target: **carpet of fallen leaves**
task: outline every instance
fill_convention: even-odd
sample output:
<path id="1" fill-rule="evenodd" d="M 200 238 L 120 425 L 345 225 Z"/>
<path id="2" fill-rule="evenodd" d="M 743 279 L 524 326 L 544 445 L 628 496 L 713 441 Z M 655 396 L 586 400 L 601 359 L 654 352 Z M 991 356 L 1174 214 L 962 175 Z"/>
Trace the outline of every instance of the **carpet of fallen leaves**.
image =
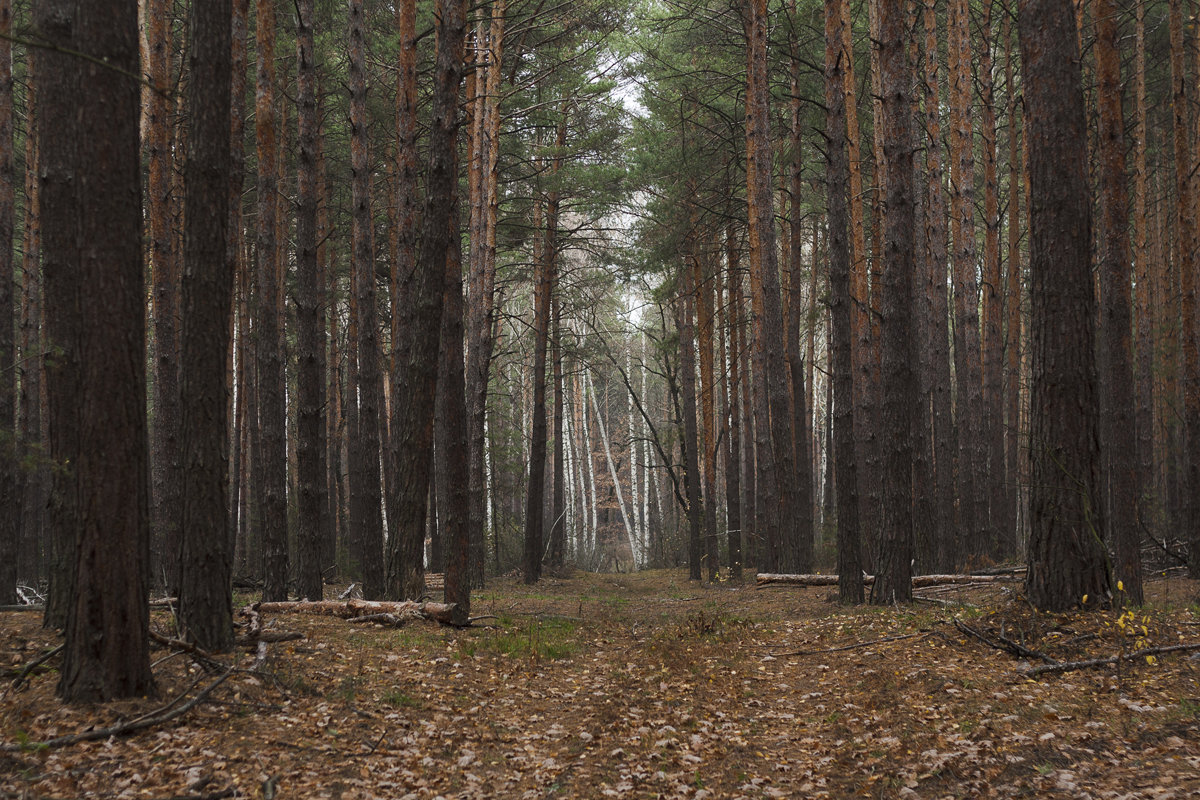
<path id="1" fill-rule="evenodd" d="M 840 608 L 825 589 L 689 583 L 682 573 L 661 571 L 631 575 L 572 574 L 525 587 L 512 578 L 498 579 L 473 597 L 477 628 L 457 630 L 419 621 L 399 630 L 353 625 L 338 619 L 296 615 L 269 617 L 270 627 L 305 633 L 305 640 L 272 645 L 259 672 L 235 672 L 206 702 L 173 721 L 132 735 L 48 749 L 36 743 L 65 734 L 109 726 L 161 707 L 194 683 L 193 695 L 210 679 L 187 655 L 155 650 L 159 697 L 92 707 L 65 707 L 54 699 L 57 657 L 19 689 L 8 688 L 17 670 L 57 643 L 33 613 L 0 613 L 0 666 L 6 671 L 0 715 L 0 797 L 25 798 L 535 798 L 1022 797 L 1183 799 L 1200 795 L 1200 655 L 1186 652 L 1104 668 L 1030 677 L 1021 672 L 1032 665 L 961 631 L 955 619 L 988 636 L 1001 636 L 1063 662 L 1200 640 L 1198 584 L 1182 578 L 1152 580 L 1145 609 L 1061 615 L 1034 614 L 1018 595 L 1018 585 L 945 591 L 938 598 L 972 605 L 919 604 L 904 608 Z M 156 611 L 152 625 L 169 634 L 170 616 Z M 254 654 L 221 657 L 248 667 Z"/>

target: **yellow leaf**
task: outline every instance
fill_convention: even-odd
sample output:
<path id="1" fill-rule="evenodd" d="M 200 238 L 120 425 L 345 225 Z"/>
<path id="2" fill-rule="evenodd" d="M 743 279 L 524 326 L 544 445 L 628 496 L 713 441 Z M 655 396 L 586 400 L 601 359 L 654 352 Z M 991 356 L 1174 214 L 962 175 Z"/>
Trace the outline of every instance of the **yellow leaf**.
<path id="1" fill-rule="evenodd" d="M 1152 665 L 1156 664 L 1156 657 L 1152 655 L 1147 655 L 1146 660 L 1147 664 Z"/>
<path id="2" fill-rule="evenodd" d="M 1118 591 L 1124 591 L 1123 582 L 1119 580 L 1118 581 L 1117 585 Z"/>
<path id="3" fill-rule="evenodd" d="M 1082 605 L 1086 605 L 1089 596 L 1088 594 L 1084 594 L 1082 598 L 1081 603 Z"/>

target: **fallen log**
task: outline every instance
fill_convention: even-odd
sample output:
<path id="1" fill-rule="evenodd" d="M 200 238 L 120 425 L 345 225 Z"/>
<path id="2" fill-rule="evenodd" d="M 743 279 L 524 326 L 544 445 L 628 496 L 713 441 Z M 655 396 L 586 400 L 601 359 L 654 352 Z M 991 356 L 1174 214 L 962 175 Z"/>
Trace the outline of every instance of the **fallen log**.
<path id="1" fill-rule="evenodd" d="M 944 585 L 986 584 L 1022 581 L 1024 576 L 1012 574 L 988 575 L 972 575 L 937 574 L 914 576 L 911 583 L 914 588 Z M 812 586 L 838 586 L 839 577 L 835 574 L 789 574 L 759 573 L 756 580 L 758 587 L 777 585 Z M 864 585 L 872 585 L 876 579 L 873 575 L 863 575 Z"/>
<path id="2" fill-rule="evenodd" d="M 262 613 L 301 613 L 333 616 L 351 620 L 373 615 L 388 614 L 401 618 L 424 619 L 450 625 L 457 624 L 455 617 L 456 606 L 452 604 L 410 601 L 394 602 L 354 600 L 340 601 L 308 601 L 262 602 L 251 607 Z"/>

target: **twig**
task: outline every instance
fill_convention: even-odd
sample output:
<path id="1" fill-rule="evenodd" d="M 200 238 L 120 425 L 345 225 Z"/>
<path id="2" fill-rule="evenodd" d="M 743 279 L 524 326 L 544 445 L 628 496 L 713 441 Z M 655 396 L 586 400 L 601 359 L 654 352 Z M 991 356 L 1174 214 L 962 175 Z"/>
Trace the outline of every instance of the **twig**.
<path id="1" fill-rule="evenodd" d="M 777 654 L 778 657 L 800 656 L 841 652 L 866 647 L 877 644 L 926 636 L 930 635 L 929 630 L 912 634 L 889 636 L 874 640 L 856 643 L 840 647 L 821 650 L 804 650 L 781 653 Z"/>
<path id="2" fill-rule="evenodd" d="M 65 643 L 60 645 L 46 652 L 33 661 L 26 665 L 13 680 L 9 688 L 11 690 L 17 689 L 35 669 L 54 656 L 60 653 L 64 649 Z"/>
<path id="3" fill-rule="evenodd" d="M 90 741 L 125 735 L 166 722 L 183 715 L 202 702 L 233 673 L 233 668 L 227 668 L 226 671 L 190 700 L 174 709 L 168 711 L 199 682 L 199 678 L 173 700 L 155 711 L 127 722 L 101 729 L 96 729 L 39 742 L 30 742 L 23 744 L 0 744 L 0 751 L 13 752 L 29 749 L 55 748 Z"/>
<path id="4" fill-rule="evenodd" d="M 992 648 L 1004 651 L 1016 656 L 1026 658 L 1035 658 L 1043 661 L 1050 665 L 1059 664 L 1056 660 L 1045 654 L 1025 647 L 998 633 L 996 642 L 980 631 L 965 624 L 959 618 L 954 618 L 955 627 L 962 632 L 977 639 Z"/>
<path id="5" fill-rule="evenodd" d="M 1200 643 L 1146 648 L 1130 653 L 1106 658 L 1072 662 L 1059 663 L 1034 667 L 1021 671 L 1024 675 L 1031 676 L 1049 673 L 1059 673 L 1116 664 L 1120 661 L 1134 661 L 1148 656 L 1176 652 L 1183 652 L 1200 650 Z"/>

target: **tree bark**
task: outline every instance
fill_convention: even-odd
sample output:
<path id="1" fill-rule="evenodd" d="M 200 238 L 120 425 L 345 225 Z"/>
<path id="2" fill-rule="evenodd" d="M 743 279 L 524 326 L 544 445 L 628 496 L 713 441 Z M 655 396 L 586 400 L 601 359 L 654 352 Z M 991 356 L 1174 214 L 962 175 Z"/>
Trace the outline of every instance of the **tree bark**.
<path id="1" fill-rule="evenodd" d="M 411 282 L 403 293 L 403 329 L 393 342 L 398 349 L 394 364 L 395 397 L 392 442 L 397 487 L 395 500 L 389 504 L 396 519 L 387 554 L 386 595 L 392 598 L 421 596 L 424 581 L 422 557 L 426 501 L 433 430 L 432 407 L 412 399 L 435 397 L 444 280 L 452 230 L 450 216 L 457 207 L 458 157 L 458 97 L 462 76 L 466 21 L 463 0 L 438 0 L 435 10 L 437 43 L 429 150 L 428 189 L 422 217 L 421 248 Z"/>
<path id="2" fill-rule="evenodd" d="M 74 58 L 66 54 L 77 45 L 78 10 L 73 0 L 44 0 L 35 7 L 35 25 L 52 47 L 39 52 L 37 93 L 41 110 L 37 129 L 39 158 L 45 345 L 42 354 L 45 383 L 49 455 L 52 462 L 52 485 L 49 505 L 47 555 L 49 584 L 44 619 L 46 627 L 64 628 L 74 590 L 75 551 L 79 521 L 76 500 L 77 469 L 81 446 L 79 400 L 82 396 L 79 318 L 83 301 L 83 285 L 77 270 L 81 257 L 76 225 L 82 211 L 76 183 L 80 159 L 73 136 L 81 76 Z"/>
<path id="3" fill-rule="evenodd" d="M 1008 505 L 1005 489 L 1003 366 L 1002 289 L 1000 246 L 1000 214 L 997 157 L 997 138 L 996 105 L 993 76 L 994 54 L 992 24 L 992 2 L 982 3 L 979 24 L 981 36 L 978 71 L 981 99 L 981 150 L 983 158 L 984 192 L 983 220 L 985 229 L 984 242 L 982 301 L 982 377 L 983 409 L 982 432 L 985 438 L 986 464 L 986 482 L 991 556 L 996 559 L 1008 558 L 1016 554 L 1015 519 Z"/>
<path id="4" fill-rule="evenodd" d="M 396 172 L 396 255 L 391 268 L 392 346 L 389 457 L 392 462 L 388 501 L 390 533 L 386 561 L 386 596 L 393 599 L 422 597 L 424 590 L 424 544 L 432 437 L 432 416 L 422 420 L 410 398 L 414 387 L 405 384 L 418 376 L 407 371 L 409 362 L 416 358 L 428 389 L 436 384 L 436 367 L 426 362 L 437 350 L 437 343 L 427 341 L 431 328 L 417 328 L 408 315 L 419 299 L 438 307 L 422 309 L 425 325 L 436 325 L 440 317 L 442 273 L 426 273 L 417 262 L 417 167 L 416 0 L 400 0 L 395 8 L 398 43 L 396 118 L 397 131 Z M 408 469 L 404 479 L 421 483 L 417 486 L 400 487 L 400 469 Z M 437 282 L 436 302 L 433 297 L 430 281 Z M 445 237 L 439 240 L 439 251 L 444 254 Z M 442 130 L 443 138 L 451 132 Z"/>
<path id="5" fill-rule="evenodd" d="M 265 600 L 284 600 L 287 595 L 288 559 L 286 490 L 285 395 L 284 359 L 280 349 L 280 337 L 283 326 L 278 301 L 280 288 L 277 271 L 278 165 L 278 135 L 275 102 L 275 0 L 256 0 L 257 78 L 255 122 L 258 163 L 257 203 L 258 207 L 257 234 L 256 308 L 257 334 L 255 343 L 258 379 L 258 425 L 261 447 L 256 454 L 256 475 L 261 485 L 262 549 Z"/>
<path id="6" fill-rule="evenodd" d="M 171 75 L 172 37 L 166 0 L 147 0 L 144 6 L 147 61 L 144 66 L 149 82 L 142 89 L 146 105 L 145 138 L 148 167 L 146 207 L 150 233 L 151 317 L 153 324 L 154 359 L 152 445 L 152 581 L 172 595 L 178 592 L 181 496 L 183 491 L 180 452 L 181 439 L 179 305 L 180 279 L 179 255 L 175 246 L 173 180 L 174 127 L 172 118 Z"/>
<path id="7" fill-rule="evenodd" d="M 839 598 L 842 603 L 861 604 L 864 598 L 859 546 L 856 443 L 854 417 L 856 408 L 853 387 L 855 368 L 855 346 L 851 283 L 851 256 L 848 223 L 847 192 L 849 177 L 846 150 L 846 119 L 845 71 L 850 55 L 843 46 L 845 19 L 842 12 L 844 0 L 825 0 L 825 85 L 827 154 L 826 171 L 831 326 L 832 338 L 831 345 L 834 441 L 837 494 L 837 561 Z"/>
<path id="8" fill-rule="evenodd" d="M 971 87 L 969 13 L 967 0 L 949 0 L 948 47 L 951 128 L 949 139 L 954 292 L 954 360 L 956 387 L 955 416 L 959 440 L 958 464 L 960 523 L 959 529 L 966 555 L 977 558 L 989 552 L 988 493 L 985 473 L 987 453 L 984 429 L 979 323 L 979 287 L 976 278 L 976 244 L 974 222 L 974 183 L 975 179 Z"/>
<path id="9" fill-rule="evenodd" d="M 46 443 L 43 409 L 43 331 L 39 161 L 38 142 L 41 111 L 37 101 L 39 79 L 36 66 L 37 56 L 31 51 L 27 57 L 26 88 L 25 192 L 26 201 L 22 247 L 22 290 L 20 320 L 21 342 L 19 419 L 21 453 L 31 452 L 39 456 L 22 481 L 19 545 L 16 561 L 18 576 L 33 581 L 45 573 L 42 552 L 45 542 L 47 494 L 51 480 L 46 465 Z"/>
<path id="10" fill-rule="evenodd" d="M 1094 350 L 1095 302 L 1090 266 L 1091 214 L 1085 149 L 1080 146 L 1086 136 L 1078 49 L 1070 0 L 1021 0 L 1018 21 L 1025 77 L 1031 201 L 1031 351 L 1032 355 L 1031 442 L 1031 527 L 1027 589 L 1031 603 L 1039 609 L 1057 611 L 1077 606 L 1092 607 L 1108 601 L 1109 579 L 1104 545 L 1099 470 L 1097 388 Z"/>
<path id="11" fill-rule="evenodd" d="M 925 46 L 924 93 L 925 110 L 927 193 L 925 208 L 925 252 L 929 317 L 929 337 L 926 361 L 931 372 L 931 406 L 937 515 L 935 552 L 932 567 L 942 571 L 951 571 L 959 562 L 960 546 L 955 508 L 955 460 L 959 454 L 952 402 L 952 385 L 949 344 L 949 303 L 947 295 L 947 217 L 941 137 L 941 99 L 938 76 L 939 65 L 936 8 L 936 0 L 925 0 L 922 14 Z"/>
<path id="12" fill-rule="evenodd" d="M 687 544 L 689 579 L 699 581 L 703 579 L 702 550 L 702 530 L 703 502 L 701 489 L 699 449 L 700 445 L 697 417 L 697 406 L 694 319 L 692 308 L 694 302 L 693 267 L 687 262 L 697 257 L 694 251 L 686 255 L 678 274 L 678 295 L 675 301 L 675 314 L 679 340 L 680 405 L 682 429 L 682 446 L 686 487 L 688 532 Z"/>
<path id="13" fill-rule="evenodd" d="M 769 125 L 769 87 L 767 77 L 767 12 L 765 0 L 748 0 L 747 14 L 748 54 L 748 71 L 754 75 L 747 88 L 747 189 L 750 215 L 754 222 L 750 229 L 750 253 L 753 290 L 759 295 L 753 304 L 763 315 L 757 347 L 761 348 L 768 413 L 762 421 L 769 425 L 771 450 L 778 502 L 777 509 L 778 530 L 768 531 L 767 564 L 788 567 L 799 564 L 805 552 L 811 552 L 813 535 L 811 503 L 801 503 L 801 485 L 806 481 L 811 492 L 811 472 L 807 462 L 798 464 L 793 450 L 787 380 L 787 366 L 782 339 L 784 332 L 774 220 L 774 201 L 771 186 L 772 164 Z"/>
<path id="14" fill-rule="evenodd" d="M 377 311 L 368 127 L 366 97 L 364 4 L 359 0 L 351 0 L 349 7 L 349 69 L 352 189 L 352 247 L 358 308 L 357 347 L 359 386 L 359 434 L 351 440 L 351 459 L 359 462 L 358 472 L 361 485 L 354 488 L 351 510 L 351 527 L 359 540 L 364 599 L 374 599 L 384 595 L 384 573 L 381 555 L 384 546 L 380 465 L 381 417 L 383 402 Z"/>
<path id="15" fill-rule="evenodd" d="M 182 289 L 183 309 L 181 394 L 182 463 L 188 477 L 182 495 L 179 622 L 185 638 L 210 653 L 223 651 L 232 645 L 231 567 L 232 555 L 227 525 L 228 457 L 226 450 L 229 412 L 227 362 L 231 336 L 231 316 L 234 276 L 232 266 L 226 259 L 229 193 L 232 0 L 212 0 L 196 7 L 192 20 L 193 41 L 190 49 L 189 116 L 191 128 L 188 138 Z"/>
<path id="16" fill-rule="evenodd" d="M 297 568 L 296 595 L 318 601 L 323 595 L 321 548 L 322 511 L 327 496 L 324 479 L 325 460 L 321 432 L 323 425 L 323 381 L 321 353 L 325 343 L 319 336 L 321 308 L 318 274 L 318 229 L 319 179 L 317 157 L 319 126 L 316 92 L 316 72 L 314 30 L 315 0 L 300 0 L 297 9 L 297 90 L 298 158 L 296 226 L 296 316 L 298 343 L 297 362 L 298 419 L 297 428 L 298 527 L 296 544 Z"/>
<path id="17" fill-rule="evenodd" d="M 1197 295 L 1195 262 L 1196 222 L 1193 206 L 1190 139 L 1188 114 L 1189 96 L 1184 58 L 1183 8 L 1181 0 L 1171 0 L 1169 8 L 1172 96 L 1176 190 L 1176 223 L 1180 287 L 1182 307 L 1182 331 L 1180 339 L 1183 359 L 1182 385 L 1184 434 L 1183 471 L 1183 525 L 1189 548 L 1190 576 L 1200 578 L 1200 346 L 1197 341 Z"/>
<path id="18" fill-rule="evenodd" d="M 59 695 L 68 702 L 93 702 L 154 693 L 148 642 L 149 487 L 146 406 L 145 323 L 137 84 L 125 76 L 138 70 L 138 24 L 135 6 L 124 1 L 97 2 L 77 5 L 70 35 L 56 38 L 52 19 L 38 19 L 53 45 L 88 56 L 88 60 L 74 58 L 57 64 L 76 73 L 75 91 L 65 96 L 42 95 L 49 105 L 64 99 L 76 121 L 42 147 L 48 163 L 62 163 L 56 145 L 69 145 L 78 205 L 63 232 L 83 245 L 68 261 L 54 261 L 71 274 L 56 276 L 56 292 L 47 296 L 47 305 L 69 315 L 65 323 L 79 334 L 76 409 L 80 445 L 73 472 L 78 525 L 73 592 L 68 611 Z M 56 294 L 64 277 L 88 292 L 88 300 L 72 308 L 76 293 Z"/>
<path id="19" fill-rule="evenodd" d="M 0 370 L 0 449 L 0 553 L 8 554 L 0 560 L 0 604 L 9 605 L 17 602 L 16 588 L 21 520 L 21 478 L 17 470 L 17 431 L 16 427 L 17 369 L 8 367 L 15 364 L 16 346 L 14 306 L 15 288 L 13 261 L 15 177 L 13 153 L 13 89 L 11 33 L 12 27 L 12 0 L 0 0 Z"/>
<path id="20" fill-rule="evenodd" d="M 913 548 L 912 490 L 913 452 L 912 431 L 916 428 L 917 390 L 915 367 L 917 355 L 913 333 L 912 309 L 915 262 L 911 78 L 906 49 L 906 24 L 903 0 L 880 0 L 880 68 L 882 93 L 882 119 L 887 196 L 883 255 L 885 262 L 881 299 L 883 307 L 881 357 L 883 380 L 882 427 L 883 431 L 884 481 L 883 525 L 877 581 L 871 593 L 871 603 L 886 604 L 911 601 Z"/>
<path id="21" fill-rule="evenodd" d="M 1095 0 L 1095 11 L 1098 36 L 1095 49 L 1098 81 L 1101 239 L 1099 268 L 1102 300 L 1101 315 L 1106 371 L 1103 389 L 1107 397 L 1104 425 L 1108 498 L 1108 530 L 1114 553 L 1114 576 L 1123 585 L 1125 594 L 1117 599 L 1139 607 L 1143 601 L 1140 549 L 1141 534 L 1137 524 L 1137 442 L 1134 413 L 1135 389 L 1131 339 L 1132 334 L 1128 191 L 1126 181 L 1125 139 L 1116 2 L 1112 0 Z"/>

